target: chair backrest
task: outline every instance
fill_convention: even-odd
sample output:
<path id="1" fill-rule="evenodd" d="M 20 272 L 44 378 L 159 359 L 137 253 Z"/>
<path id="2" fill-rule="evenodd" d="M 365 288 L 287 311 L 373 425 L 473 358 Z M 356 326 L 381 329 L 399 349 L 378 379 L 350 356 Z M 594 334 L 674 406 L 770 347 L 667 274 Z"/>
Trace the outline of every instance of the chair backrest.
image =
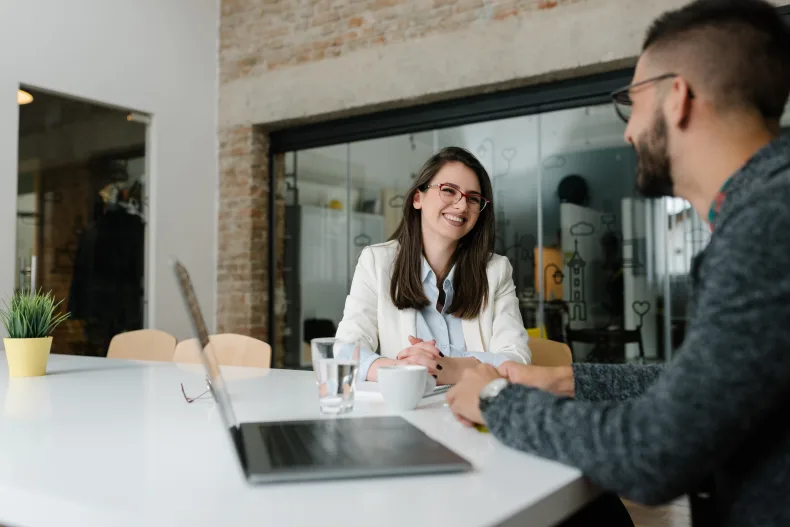
<path id="1" fill-rule="evenodd" d="M 641 322 L 636 329 L 630 330 L 620 328 L 616 329 L 593 329 L 581 328 L 575 330 L 566 325 L 566 337 L 573 353 L 573 343 L 578 342 L 591 344 L 605 349 L 614 347 L 619 348 L 624 348 L 628 344 L 637 343 L 639 354 L 639 358 L 644 360 L 645 354 L 641 333 Z M 625 355 L 621 359 L 625 359 Z"/>
<path id="2" fill-rule="evenodd" d="M 589 329 L 585 328 L 579 329 L 574 329 L 566 328 L 566 336 L 570 342 L 576 342 L 606 345 L 622 345 L 632 343 L 639 343 L 641 336 L 641 329 L 636 329 L 633 330 L 619 329 L 606 330 L 602 329 Z"/>
<path id="3" fill-rule="evenodd" d="M 531 328 L 527 328 L 527 333 L 530 339 L 531 338 L 542 338 L 541 335 L 547 335 L 547 332 L 545 326 L 541 327 L 543 328 L 537 327 Z"/>
<path id="4" fill-rule="evenodd" d="M 532 356 L 532 364 L 539 366 L 566 366 L 572 364 L 572 357 L 571 350 L 566 344 L 535 337 L 530 337 L 528 343 Z"/>
<path id="5" fill-rule="evenodd" d="M 116 335 L 111 340 L 107 354 L 108 358 L 155 361 L 172 361 L 176 345 L 176 338 L 166 332 L 154 329 L 143 329 L 126 332 Z"/>
<path id="6" fill-rule="evenodd" d="M 270 368 L 271 358 L 271 349 L 270 345 L 260 340 L 247 336 L 237 334 L 228 333 L 211 335 L 210 340 L 213 346 L 214 353 L 220 365 L 233 366 L 241 366 L 265 368 Z M 198 339 L 189 339 L 178 343 L 172 358 L 173 362 L 192 363 L 201 363 L 200 352 L 200 345 Z"/>

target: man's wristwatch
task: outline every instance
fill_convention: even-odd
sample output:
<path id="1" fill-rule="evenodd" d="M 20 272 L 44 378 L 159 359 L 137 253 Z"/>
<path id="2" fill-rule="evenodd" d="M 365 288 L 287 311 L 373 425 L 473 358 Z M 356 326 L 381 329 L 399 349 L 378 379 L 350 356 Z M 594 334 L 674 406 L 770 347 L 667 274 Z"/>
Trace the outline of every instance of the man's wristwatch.
<path id="1" fill-rule="evenodd" d="M 505 388 L 510 384 L 508 380 L 504 378 L 498 378 L 489 382 L 482 390 L 479 397 L 479 408 L 481 412 L 485 412 L 491 401 Z"/>

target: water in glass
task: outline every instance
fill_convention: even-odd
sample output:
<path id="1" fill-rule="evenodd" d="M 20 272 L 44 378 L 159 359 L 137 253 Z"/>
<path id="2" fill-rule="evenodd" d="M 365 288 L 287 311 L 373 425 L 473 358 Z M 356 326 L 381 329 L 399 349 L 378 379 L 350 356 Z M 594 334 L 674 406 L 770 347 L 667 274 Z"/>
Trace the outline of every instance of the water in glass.
<path id="1" fill-rule="evenodd" d="M 321 412 L 327 414 L 341 414 L 350 412 L 353 408 L 356 376 L 359 364 L 359 344 L 332 338 L 319 338 L 311 340 L 312 361 L 319 394 L 319 403 Z"/>

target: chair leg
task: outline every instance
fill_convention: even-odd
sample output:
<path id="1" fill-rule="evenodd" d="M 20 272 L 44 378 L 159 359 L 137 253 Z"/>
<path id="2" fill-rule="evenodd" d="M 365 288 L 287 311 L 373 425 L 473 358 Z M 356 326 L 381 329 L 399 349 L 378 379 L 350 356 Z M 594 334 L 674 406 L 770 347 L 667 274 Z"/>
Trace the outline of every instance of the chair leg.
<path id="1" fill-rule="evenodd" d="M 645 363 L 645 356 L 642 338 L 641 333 L 641 327 L 639 330 L 639 337 L 638 341 L 639 353 L 640 363 L 643 364 Z"/>

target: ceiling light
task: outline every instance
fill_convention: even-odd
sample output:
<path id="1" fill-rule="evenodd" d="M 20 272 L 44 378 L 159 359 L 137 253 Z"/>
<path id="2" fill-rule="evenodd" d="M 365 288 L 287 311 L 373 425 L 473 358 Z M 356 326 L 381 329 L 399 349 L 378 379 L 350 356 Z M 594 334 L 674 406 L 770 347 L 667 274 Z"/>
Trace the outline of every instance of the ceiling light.
<path id="1" fill-rule="evenodd" d="M 19 89 L 18 94 L 17 101 L 19 105 L 24 105 L 33 102 L 33 96 L 29 92 Z"/>

